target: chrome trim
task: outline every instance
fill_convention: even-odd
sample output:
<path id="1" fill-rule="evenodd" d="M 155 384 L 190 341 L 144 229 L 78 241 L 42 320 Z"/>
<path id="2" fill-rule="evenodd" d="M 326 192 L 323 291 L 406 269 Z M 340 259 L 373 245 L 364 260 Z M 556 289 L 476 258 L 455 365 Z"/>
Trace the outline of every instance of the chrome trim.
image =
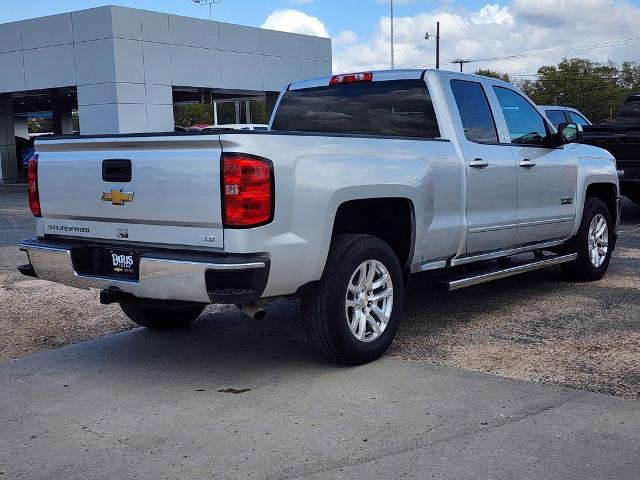
<path id="1" fill-rule="evenodd" d="M 201 262 L 159 258 L 149 255 L 140 257 L 139 280 L 128 280 L 99 276 L 80 275 L 73 266 L 70 249 L 53 245 L 42 244 L 35 241 L 25 241 L 20 243 L 20 248 L 26 252 L 38 278 L 55 282 L 74 287 L 86 289 L 91 288 L 103 289 L 113 287 L 141 298 L 211 303 L 205 284 L 205 274 L 206 270 L 227 271 L 242 271 L 265 268 L 265 262 L 231 263 Z"/>
<path id="2" fill-rule="evenodd" d="M 180 221 L 176 222 L 168 221 L 153 221 L 138 219 L 105 218 L 103 218 L 80 216 L 74 216 L 54 214 L 47 214 L 46 219 L 77 221 L 96 221 L 110 223 L 117 223 L 126 226 L 127 224 L 144 225 L 169 226 L 174 227 L 187 227 L 210 228 L 215 228 L 220 229 L 223 227 L 220 223 L 194 222 L 186 222 Z"/>
<path id="3" fill-rule="evenodd" d="M 507 230 L 508 229 L 518 228 L 518 224 L 505 224 L 503 225 L 497 225 L 493 226 L 483 227 L 470 228 L 469 231 L 470 234 L 501 230 L 503 229 Z"/>
<path id="4" fill-rule="evenodd" d="M 459 289 L 499 279 L 508 277 L 527 272 L 560 264 L 570 262 L 577 259 L 577 253 L 563 255 L 559 255 L 538 260 L 534 260 L 526 263 L 503 269 L 489 272 L 445 282 L 450 291 Z"/>
<path id="5" fill-rule="evenodd" d="M 536 226 L 540 225 L 560 223 L 567 222 L 575 222 L 575 217 L 563 217 L 559 218 L 550 220 L 543 220 L 527 222 L 519 223 L 518 227 Z"/>
<path id="6" fill-rule="evenodd" d="M 524 222 L 516 224 L 511 224 L 499 225 L 484 227 L 478 227 L 469 229 L 469 233 L 479 233 L 504 229 L 510 229 L 514 228 L 534 226 L 567 222 L 574 222 L 576 217 L 563 217 L 555 219 L 547 220 L 540 220 L 536 221 Z"/>
<path id="7" fill-rule="evenodd" d="M 565 239 L 558 239 L 558 240 L 526 245 L 519 247 L 503 250 L 499 250 L 455 258 L 451 262 L 451 266 L 461 265 L 480 261 L 487 260 L 529 252 L 536 250 L 543 250 L 562 245 L 565 241 Z"/>

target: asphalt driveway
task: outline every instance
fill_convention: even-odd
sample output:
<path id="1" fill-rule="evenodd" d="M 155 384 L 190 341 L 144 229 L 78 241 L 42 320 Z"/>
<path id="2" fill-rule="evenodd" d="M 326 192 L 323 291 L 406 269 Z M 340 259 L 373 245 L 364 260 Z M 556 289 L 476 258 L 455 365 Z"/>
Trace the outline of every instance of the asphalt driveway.
<path id="1" fill-rule="evenodd" d="M 553 386 L 519 381 L 387 357 L 372 364 L 355 368 L 340 368 L 317 361 L 299 333 L 285 324 L 275 330 L 266 326 L 257 334 L 233 314 L 221 313 L 187 331 L 167 335 L 136 329 L 0 365 L 0 478 L 95 479 L 130 478 L 159 479 L 308 478 L 603 479 L 637 479 L 640 468 L 640 402 Z"/>

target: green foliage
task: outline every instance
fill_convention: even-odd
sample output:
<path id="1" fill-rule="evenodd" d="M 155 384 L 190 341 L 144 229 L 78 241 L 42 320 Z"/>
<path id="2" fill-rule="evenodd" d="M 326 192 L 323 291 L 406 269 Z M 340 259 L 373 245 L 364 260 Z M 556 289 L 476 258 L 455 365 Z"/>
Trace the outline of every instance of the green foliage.
<path id="1" fill-rule="evenodd" d="M 477 75 L 493 78 L 501 80 L 508 82 L 512 82 L 508 73 L 502 73 L 494 70 L 488 69 L 479 69 L 474 72 Z"/>
<path id="2" fill-rule="evenodd" d="M 251 119 L 252 123 L 257 124 L 264 124 L 268 123 L 266 108 L 266 99 L 261 99 L 259 100 L 252 100 L 250 104 L 251 114 Z"/>
<path id="3" fill-rule="evenodd" d="M 210 104 L 183 104 L 174 106 L 174 112 L 175 124 L 182 127 L 190 127 L 197 124 L 203 124 L 210 125 L 214 123 L 213 114 L 213 106 Z"/>
<path id="4" fill-rule="evenodd" d="M 584 113 L 591 121 L 596 122 L 615 117 L 625 98 L 630 94 L 640 92 L 640 63 L 628 61 L 619 66 L 612 62 L 600 63 L 584 59 L 564 59 L 556 66 L 544 66 L 538 69 L 536 80 L 526 80 L 518 82 L 518 86 L 538 104 L 543 105 L 550 105 L 557 104 L 576 108 Z"/>
<path id="5" fill-rule="evenodd" d="M 35 118 L 31 118 L 27 120 L 28 130 L 29 133 L 46 133 L 53 132 L 53 127 L 52 120 L 48 118 L 43 118 L 37 117 Z"/>

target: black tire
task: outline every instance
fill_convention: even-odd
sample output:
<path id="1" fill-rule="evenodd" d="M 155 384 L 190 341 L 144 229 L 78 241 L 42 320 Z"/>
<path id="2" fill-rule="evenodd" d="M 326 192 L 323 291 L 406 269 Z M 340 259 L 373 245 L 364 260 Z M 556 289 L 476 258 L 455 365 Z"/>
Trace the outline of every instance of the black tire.
<path id="1" fill-rule="evenodd" d="M 205 306 L 183 307 L 153 307 L 128 303 L 120 303 L 120 307 L 130 320 L 143 327 L 156 330 L 172 330 L 184 328 L 190 324 L 198 318 L 204 310 Z"/>
<path id="2" fill-rule="evenodd" d="M 612 250 L 614 243 L 614 227 L 611 213 L 606 205 L 601 199 L 589 197 L 586 200 L 582 220 L 577 234 L 572 240 L 568 246 L 567 250 L 577 252 L 578 256 L 577 260 L 561 265 L 566 277 L 572 280 L 589 282 L 598 280 L 602 278 L 606 272 L 610 262 Z M 590 258 L 589 251 L 589 229 L 592 221 L 596 215 L 602 215 L 606 221 L 608 229 L 608 250 L 604 261 L 598 268 L 593 264 Z"/>
<path id="3" fill-rule="evenodd" d="M 400 323 L 404 298 L 403 277 L 397 257 L 391 248 L 379 238 L 367 235 L 337 235 L 332 241 L 326 265 L 320 283 L 305 295 L 301 303 L 301 312 L 310 340 L 319 354 L 328 360 L 341 363 L 354 365 L 366 363 L 375 360 L 385 352 L 393 340 Z M 391 278 L 393 295 L 392 307 L 386 327 L 378 337 L 366 343 L 356 338 L 349 328 L 346 311 L 346 296 L 348 285 L 356 269 L 366 260 L 376 260 L 382 264 Z"/>

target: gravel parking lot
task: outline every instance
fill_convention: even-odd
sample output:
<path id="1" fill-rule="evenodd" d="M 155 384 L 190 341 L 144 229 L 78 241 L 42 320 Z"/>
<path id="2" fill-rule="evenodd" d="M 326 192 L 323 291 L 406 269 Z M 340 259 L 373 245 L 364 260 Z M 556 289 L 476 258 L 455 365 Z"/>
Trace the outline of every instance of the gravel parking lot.
<path id="1" fill-rule="evenodd" d="M 637 300 L 640 282 L 640 207 L 625 202 L 621 237 L 608 274 L 603 281 L 591 284 L 568 283 L 563 280 L 559 269 L 550 269 L 445 294 L 434 291 L 433 279 L 417 278 L 410 286 L 403 324 L 389 354 L 400 358 L 489 373 L 512 378 L 550 383 L 640 399 L 640 306 Z M 15 359 L 33 352 L 54 348 L 133 327 L 116 306 L 104 307 L 99 304 L 97 292 L 78 290 L 20 276 L 14 266 L 25 261 L 25 256 L 15 246 L 19 240 L 32 235 L 32 221 L 27 208 L 23 188 L 0 187 L 0 304 L 3 308 L 0 324 L 0 360 Z M 268 318 L 260 323 L 246 319 L 233 307 L 209 307 L 201 321 L 214 321 L 233 316 L 232 329 L 241 329 L 249 335 L 303 336 L 298 320 L 296 302 L 279 300 L 268 305 Z"/>

